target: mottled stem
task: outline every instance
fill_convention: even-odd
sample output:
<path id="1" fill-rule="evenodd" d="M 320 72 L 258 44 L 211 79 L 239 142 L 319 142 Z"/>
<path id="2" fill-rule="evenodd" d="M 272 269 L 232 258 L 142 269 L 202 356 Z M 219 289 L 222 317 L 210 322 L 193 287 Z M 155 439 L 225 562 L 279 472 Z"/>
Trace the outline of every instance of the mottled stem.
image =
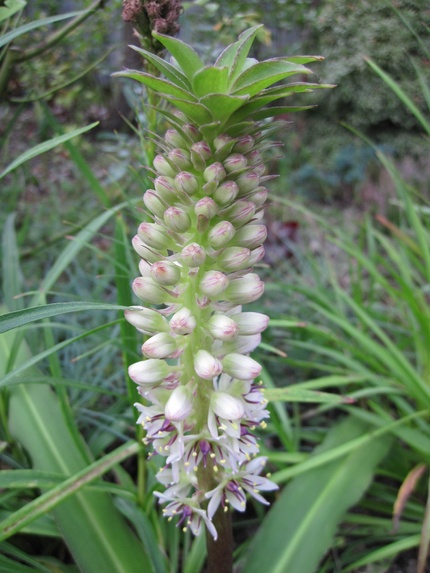
<path id="1" fill-rule="evenodd" d="M 213 518 L 213 523 L 218 533 L 218 539 L 215 541 L 210 533 L 206 529 L 207 559 L 207 573 L 232 573 L 233 569 L 233 539 L 231 517 L 231 511 L 224 512 L 221 506 L 215 514 Z"/>

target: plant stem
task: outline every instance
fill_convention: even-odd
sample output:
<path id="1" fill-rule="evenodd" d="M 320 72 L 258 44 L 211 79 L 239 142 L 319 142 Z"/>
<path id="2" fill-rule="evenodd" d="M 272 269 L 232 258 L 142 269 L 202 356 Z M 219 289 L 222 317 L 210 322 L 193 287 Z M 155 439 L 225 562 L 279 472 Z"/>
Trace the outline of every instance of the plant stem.
<path id="1" fill-rule="evenodd" d="M 233 569 L 233 539 L 231 517 L 231 511 L 224 512 L 222 507 L 219 507 L 213 518 L 213 522 L 218 534 L 218 539 L 215 541 L 210 533 L 206 529 L 207 559 L 207 573 L 232 573 Z"/>

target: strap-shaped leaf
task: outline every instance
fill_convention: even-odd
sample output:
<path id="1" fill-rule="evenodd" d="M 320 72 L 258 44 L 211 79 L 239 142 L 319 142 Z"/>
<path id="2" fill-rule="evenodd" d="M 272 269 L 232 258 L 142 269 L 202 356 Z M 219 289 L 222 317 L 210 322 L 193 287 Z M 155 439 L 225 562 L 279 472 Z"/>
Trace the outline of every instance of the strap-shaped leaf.
<path id="1" fill-rule="evenodd" d="M 183 99 L 188 99 L 196 102 L 196 98 L 188 91 L 180 87 L 169 81 L 146 73 L 133 70 L 128 70 L 121 72 L 116 72 L 113 76 L 125 77 L 133 79 L 160 93 Z"/>
<path id="2" fill-rule="evenodd" d="M 234 95 L 243 95 L 247 94 L 251 96 L 255 95 L 264 89 L 294 74 L 308 74 L 313 73 L 309 69 L 299 64 L 295 64 L 287 61 L 276 59 L 270 59 L 253 65 L 242 73 L 235 82 L 232 90 Z"/>
<path id="3" fill-rule="evenodd" d="M 189 119 L 198 125 L 203 125 L 209 123 L 213 121 L 212 115 L 208 109 L 203 105 L 201 103 L 193 102 L 169 96 L 162 93 L 159 95 L 174 105 L 178 110 L 183 112 Z"/>
<path id="4" fill-rule="evenodd" d="M 247 100 L 247 96 L 235 96 L 220 94 L 210 94 L 201 99 L 201 103 L 205 105 L 211 112 L 215 120 L 223 122 L 227 120 L 235 111 L 245 104 Z"/>
<path id="5" fill-rule="evenodd" d="M 178 63 L 185 75 L 186 75 L 190 81 L 194 75 L 200 68 L 204 67 L 204 64 L 196 52 L 190 46 L 175 38 L 154 32 L 152 34 L 172 55 Z"/>
<path id="6" fill-rule="evenodd" d="M 190 89 L 191 85 L 186 76 L 176 67 L 151 52 L 134 45 L 130 45 L 129 47 L 136 51 L 152 64 L 169 80 L 173 83 L 185 89 Z"/>
<path id="7" fill-rule="evenodd" d="M 216 61 L 215 66 L 227 66 L 230 70 L 229 78 L 230 86 L 241 72 L 246 59 L 257 32 L 263 25 L 258 25 L 253 27 L 252 27 L 242 33 L 239 37 L 238 41 L 226 48 L 220 55 Z"/>
<path id="8" fill-rule="evenodd" d="M 200 98 L 209 94 L 225 94 L 228 90 L 228 75 L 229 71 L 227 67 L 223 67 L 207 66 L 197 71 L 194 75 L 192 81 L 192 88 L 196 96 Z"/>
<path id="9" fill-rule="evenodd" d="M 301 56 L 289 56 L 285 58 L 282 58 L 293 63 L 302 64 L 306 64 L 314 62 L 320 62 L 324 60 L 324 56 L 299 55 Z"/>

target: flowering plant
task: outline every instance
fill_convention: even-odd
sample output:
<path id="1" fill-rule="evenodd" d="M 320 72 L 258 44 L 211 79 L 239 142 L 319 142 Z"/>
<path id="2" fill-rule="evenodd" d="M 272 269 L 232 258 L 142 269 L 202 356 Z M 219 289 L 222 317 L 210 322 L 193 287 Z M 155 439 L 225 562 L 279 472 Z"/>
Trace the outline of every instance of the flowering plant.
<path id="1" fill-rule="evenodd" d="M 158 108 L 170 125 L 163 139 L 157 138 L 159 153 L 153 161 L 153 187 L 145 192 L 143 198 L 150 221 L 141 224 L 132 242 L 141 259 L 139 267 L 141 275 L 133 281 L 133 291 L 145 304 L 127 309 L 124 316 L 141 332 L 150 336 L 142 346 L 143 360 L 131 365 L 129 373 L 145 402 L 135 404 L 140 413 L 138 421 L 146 431 L 145 444 L 152 444 L 153 452 L 166 458 L 156 478 L 167 488 L 156 496 L 166 505 L 163 513 L 170 518 L 177 516 L 182 527 L 198 535 L 204 523 L 213 538 L 217 538 L 216 518 L 230 507 L 244 512 L 247 492 L 262 503 L 267 503 L 259 492 L 277 489 L 276 485 L 260 474 L 265 464 L 254 431 L 268 416 L 264 394 L 258 379 L 262 366 L 248 355 L 257 347 L 269 320 L 265 314 L 242 311 L 242 305 L 258 300 L 265 287 L 253 268 L 264 256 L 263 243 L 267 234 L 262 219 L 268 192 L 264 184 L 272 177 L 266 173 L 262 152 L 271 145 L 266 138 L 280 125 L 263 120 L 308 107 L 267 107 L 271 102 L 321 86 L 301 81 L 282 85 L 277 83 L 291 76 L 312 73 L 303 65 L 320 59 L 312 56 L 275 58 L 260 62 L 247 56 L 259 26 L 255 26 L 241 34 L 237 42 L 227 47 L 211 66 L 206 66 L 191 47 L 177 39 L 154 32 L 154 37 L 173 55 L 170 63 L 144 49 L 134 47 L 164 78 L 150 73 L 128 70 L 116 74 L 139 81 L 176 107 L 175 113 Z"/>

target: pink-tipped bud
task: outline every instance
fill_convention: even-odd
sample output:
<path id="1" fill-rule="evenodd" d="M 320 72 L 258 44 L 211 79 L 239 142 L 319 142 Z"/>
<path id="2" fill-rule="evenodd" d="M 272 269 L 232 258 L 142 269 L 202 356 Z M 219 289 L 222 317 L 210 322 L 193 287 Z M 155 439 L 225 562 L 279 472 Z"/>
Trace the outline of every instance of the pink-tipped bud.
<path id="1" fill-rule="evenodd" d="M 184 420 L 191 414 L 193 407 L 192 393 L 186 386 L 180 385 L 173 390 L 165 406 L 165 416 L 169 421 L 178 422 Z"/>
<path id="2" fill-rule="evenodd" d="M 190 155 L 185 149 L 175 148 L 170 151 L 168 155 L 169 160 L 177 167 L 181 170 L 185 170 L 191 167 Z"/>
<path id="3" fill-rule="evenodd" d="M 236 182 L 232 181 L 227 181 L 217 187 L 213 194 L 213 199 L 221 206 L 228 205 L 235 199 L 239 192 L 239 188 Z"/>
<path id="4" fill-rule="evenodd" d="M 194 125 L 186 123 L 182 125 L 182 131 L 196 143 L 199 139 L 200 135 L 198 130 Z"/>
<path id="5" fill-rule="evenodd" d="M 259 150 L 257 149 L 253 149 L 255 150 L 250 151 L 247 155 L 248 164 L 251 166 L 258 165 L 263 163 L 263 158 Z"/>
<path id="6" fill-rule="evenodd" d="M 239 246 L 246 247 L 250 249 L 253 249 L 261 245 L 266 240 L 267 236 L 267 230 L 265 225 L 254 224 L 250 224 L 243 227 L 237 231 L 234 237 L 234 243 Z"/>
<path id="7" fill-rule="evenodd" d="M 251 171 L 240 174 L 236 180 L 240 190 L 240 196 L 244 195 L 253 191 L 258 187 L 260 182 L 260 178 L 258 174 L 252 171 Z"/>
<path id="8" fill-rule="evenodd" d="M 211 408 L 218 417 L 227 420 L 238 420 L 244 417 L 245 412 L 243 403 L 240 399 L 225 392 L 213 392 L 210 402 Z"/>
<path id="9" fill-rule="evenodd" d="M 224 293 L 225 299 L 233 303 L 238 305 L 250 303 L 258 299 L 264 293 L 264 283 L 260 280 L 259 276 L 253 273 L 249 273 L 244 276 L 231 280 L 229 285 Z"/>
<path id="10" fill-rule="evenodd" d="M 152 266 L 150 271 L 150 275 L 155 282 L 161 285 L 174 285 L 178 283 L 181 277 L 181 267 L 171 261 L 156 261 Z"/>
<path id="11" fill-rule="evenodd" d="M 143 196 L 143 200 L 145 205 L 149 212 L 150 212 L 157 217 L 162 218 L 166 207 L 165 203 L 155 191 L 151 190 L 147 190 Z"/>
<path id="12" fill-rule="evenodd" d="M 140 385 L 151 385 L 159 383 L 168 376 L 170 368 L 164 360 L 154 359 L 150 359 L 142 361 L 130 365 L 128 372 L 131 379 L 136 383 Z"/>
<path id="13" fill-rule="evenodd" d="M 242 380 L 254 380 L 261 372 L 262 366 L 253 359 L 238 353 L 232 353 L 227 355 L 222 359 L 222 364 L 224 372 L 235 378 Z"/>
<path id="14" fill-rule="evenodd" d="M 226 172 L 230 173 L 242 170 L 247 166 L 247 161 L 246 157 L 240 154 L 236 153 L 231 155 L 224 160 L 223 164 Z"/>
<path id="15" fill-rule="evenodd" d="M 142 333 L 151 334 L 158 332 L 169 332 L 169 323 L 165 317 L 164 317 L 155 310 L 146 308 L 146 307 L 135 306 L 127 308 L 124 312 L 125 319 Z"/>
<path id="16" fill-rule="evenodd" d="M 133 292 L 142 300 L 147 303 L 160 304 L 173 301 L 173 297 L 162 287 L 149 277 L 138 277 L 133 281 L 132 286 Z"/>
<path id="17" fill-rule="evenodd" d="M 172 177 L 176 176 L 177 170 L 173 164 L 161 155 L 158 155 L 154 158 L 153 165 L 156 171 L 163 176 Z"/>
<path id="18" fill-rule="evenodd" d="M 195 169 L 199 171 L 203 171 L 205 169 L 207 161 L 209 161 L 212 154 L 209 145 L 204 141 L 200 141 L 192 145 L 191 150 L 191 161 Z"/>
<path id="19" fill-rule="evenodd" d="M 197 325 L 197 321 L 188 308 L 183 307 L 172 316 L 169 323 L 171 331 L 177 334 L 183 335 L 190 334 L 195 329 Z"/>
<path id="20" fill-rule="evenodd" d="M 176 175 L 175 180 L 175 184 L 178 190 L 182 191 L 191 196 L 195 194 L 199 189 L 199 184 L 197 178 L 189 172 L 182 171 Z"/>
<path id="21" fill-rule="evenodd" d="M 179 132 L 174 129 L 168 129 L 165 134 L 164 138 L 167 143 L 172 147 L 177 148 L 186 148 L 188 144 L 184 138 L 179 134 Z"/>
<path id="22" fill-rule="evenodd" d="M 203 176 L 206 182 L 219 182 L 223 180 L 226 176 L 226 172 L 223 166 L 220 162 L 215 162 L 207 167 L 203 172 Z"/>
<path id="23" fill-rule="evenodd" d="M 140 276 L 144 277 L 148 277 L 150 276 L 150 272 L 152 265 L 148 263 L 145 259 L 141 259 L 138 264 L 139 268 Z"/>
<path id="24" fill-rule="evenodd" d="M 210 231 L 208 236 L 210 245 L 215 249 L 219 249 L 229 243 L 234 237 L 236 232 L 234 226 L 228 221 L 222 221 L 215 225 Z"/>
<path id="25" fill-rule="evenodd" d="M 234 225 L 241 226 L 249 222 L 253 217 L 255 213 L 256 209 L 255 205 L 252 202 L 243 200 L 238 200 L 231 206 L 222 211 L 222 215 L 225 219 L 230 221 Z"/>
<path id="26" fill-rule="evenodd" d="M 261 186 L 256 189 L 250 194 L 248 195 L 247 199 L 253 203 L 258 207 L 262 206 L 266 202 L 268 194 L 268 192 L 267 188 Z"/>
<path id="27" fill-rule="evenodd" d="M 265 174 L 266 170 L 266 168 L 264 164 L 262 163 L 260 163 L 253 166 L 253 171 L 259 175 L 259 176 L 263 176 Z"/>
<path id="28" fill-rule="evenodd" d="M 249 135 L 245 135 L 240 137 L 239 137 L 235 145 L 234 146 L 234 151 L 238 153 L 243 154 L 250 152 L 253 148 L 255 144 L 255 141 L 253 137 Z"/>
<path id="29" fill-rule="evenodd" d="M 218 206 L 212 198 L 208 197 L 204 197 L 195 203 L 194 210 L 197 216 L 202 216 L 207 219 L 211 219 L 217 214 L 218 210 Z"/>
<path id="30" fill-rule="evenodd" d="M 167 256 L 167 252 L 162 251 L 162 253 L 155 251 L 144 244 L 140 237 L 136 235 L 132 240 L 132 245 L 134 249 L 140 257 L 146 261 L 151 263 L 155 262 L 160 259 L 161 254 L 166 254 Z"/>
<path id="31" fill-rule="evenodd" d="M 171 244 L 171 239 L 166 234 L 163 227 L 156 223 L 141 223 L 138 229 L 138 236 L 146 246 L 156 249 L 164 249 L 168 248 Z"/>
<path id="32" fill-rule="evenodd" d="M 233 319 L 222 314 L 214 314 L 210 319 L 206 326 L 206 328 L 211 335 L 215 338 L 223 341 L 227 341 L 235 339 L 239 333 L 239 328 L 237 324 Z"/>
<path id="33" fill-rule="evenodd" d="M 217 151 L 221 149 L 226 146 L 226 145 L 231 143 L 234 144 L 232 137 L 226 134 L 219 134 L 214 140 L 214 146 Z"/>
<path id="34" fill-rule="evenodd" d="M 153 336 L 146 341 L 142 346 L 141 350 L 144 355 L 149 358 L 156 358 L 161 359 L 168 358 L 177 351 L 177 344 L 175 339 L 167 333 L 163 332 L 164 333 L 158 333 Z"/>
<path id="35" fill-rule="evenodd" d="M 201 246 L 196 243 L 191 243 L 183 248 L 181 252 L 180 257 L 183 263 L 187 266 L 191 268 L 200 266 L 205 262 L 206 258 L 206 252 Z"/>
<path id="36" fill-rule="evenodd" d="M 173 178 L 164 176 L 159 176 L 154 181 L 154 186 L 155 190 L 159 196 L 164 201 L 169 204 L 177 199 L 177 192 L 175 188 L 175 182 Z"/>
<path id="37" fill-rule="evenodd" d="M 194 367 L 195 371 L 200 378 L 207 379 L 212 379 L 222 373 L 222 365 L 220 361 L 205 350 L 200 350 L 195 354 L 194 361 Z"/>
<path id="38" fill-rule="evenodd" d="M 260 333 L 264 331 L 267 327 L 269 321 L 269 317 L 267 315 L 255 312 L 245 312 L 236 314 L 232 317 L 239 329 L 240 335 L 252 335 Z"/>
<path id="39" fill-rule="evenodd" d="M 227 276 L 219 271 L 213 270 L 206 272 L 203 276 L 199 286 L 201 293 L 209 297 L 217 296 L 225 290 L 229 284 L 229 280 Z"/>
<path id="40" fill-rule="evenodd" d="M 249 261 L 249 265 L 251 266 L 255 265 L 262 260 L 265 254 L 265 249 L 263 245 L 260 245 L 260 246 L 256 248 L 251 251 L 251 255 Z"/>
<path id="41" fill-rule="evenodd" d="M 217 258 L 217 263 L 220 268 L 225 271 L 230 272 L 234 272 L 242 270 L 248 267 L 251 255 L 251 251 L 249 249 L 242 247 L 227 247 L 221 252 Z"/>
<path id="42" fill-rule="evenodd" d="M 166 225 L 170 230 L 180 233 L 187 232 L 191 225 L 191 220 L 187 212 L 183 209 L 175 206 L 170 206 L 165 212 L 163 218 Z"/>

